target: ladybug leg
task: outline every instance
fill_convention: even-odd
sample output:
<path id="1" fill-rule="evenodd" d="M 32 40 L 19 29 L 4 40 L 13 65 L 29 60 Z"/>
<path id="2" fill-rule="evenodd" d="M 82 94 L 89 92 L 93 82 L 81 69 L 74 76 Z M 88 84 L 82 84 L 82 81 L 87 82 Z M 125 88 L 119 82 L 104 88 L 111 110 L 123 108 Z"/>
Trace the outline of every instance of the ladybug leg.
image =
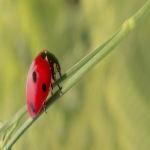
<path id="1" fill-rule="evenodd" d="M 53 87 L 52 83 L 51 86 L 51 90 L 50 90 L 52 97 L 53 95 L 53 91 L 52 93 Z"/>
<path id="2" fill-rule="evenodd" d="M 59 85 L 57 81 L 55 81 L 60 91 L 61 91 L 61 87 Z"/>
<path id="3" fill-rule="evenodd" d="M 58 71 L 60 78 L 62 78 L 61 73 L 62 72 Z"/>
<path id="4" fill-rule="evenodd" d="M 58 87 L 61 94 L 62 94 L 61 88 L 58 83 L 56 79 L 56 72 L 58 72 L 61 79 L 61 71 L 60 66 L 56 63 L 52 64 L 50 65 L 52 65 L 51 69 L 52 73 L 52 78 L 56 83 Z"/>
<path id="5" fill-rule="evenodd" d="M 56 65 L 57 71 L 59 74 L 60 78 L 62 78 L 61 74 L 61 70 L 59 64 Z"/>
<path id="6" fill-rule="evenodd" d="M 56 83 L 61 93 L 62 93 L 61 90 L 61 88 L 58 83 L 56 79 L 56 75 L 54 73 L 54 76 L 52 76 L 53 79 Z"/>
<path id="7" fill-rule="evenodd" d="M 46 102 L 44 100 L 43 104 L 43 108 L 46 114 L 47 114 L 46 107 Z"/>
<path id="8" fill-rule="evenodd" d="M 62 93 L 61 88 L 58 83 L 56 79 L 55 81 L 59 89 L 60 93 L 61 95 Z"/>

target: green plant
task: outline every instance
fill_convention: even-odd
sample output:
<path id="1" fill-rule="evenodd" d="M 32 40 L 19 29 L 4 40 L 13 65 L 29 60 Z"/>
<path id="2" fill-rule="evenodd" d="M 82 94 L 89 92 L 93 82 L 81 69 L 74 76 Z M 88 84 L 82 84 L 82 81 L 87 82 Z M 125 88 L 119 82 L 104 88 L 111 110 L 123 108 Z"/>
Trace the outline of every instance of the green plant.
<path id="1" fill-rule="evenodd" d="M 62 82 L 66 81 L 62 86 L 62 95 L 59 94 L 59 91 L 56 91 L 53 96 L 53 97 L 48 98 L 47 103 L 46 101 L 47 108 L 49 107 L 60 98 L 70 89 L 85 75 L 97 64 L 103 59 L 130 33 L 132 29 L 136 27 L 149 12 L 150 10 L 150 0 L 148 0 L 146 4 L 135 14 L 129 19 L 125 21 L 118 31 L 108 40 L 103 44 L 95 49 L 64 74 L 61 79 L 58 80 L 58 83 L 62 83 Z M 38 116 L 34 119 L 29 118 L 12 137 L 12 134 L 19 121 L 27 111 L 27 109 L 25 105 L 21 110 L 16 113 L 13 117 L 0 128 L 0 132 L 3 137 L 1 140 L 0 146 L 2 146 L 0 148 L 4 150 L 10 149 L 24 132 L 33 124 L 44 111 L 43 109 Z M 54 88 L 56 86 L 55 82 L 54 84 Z"/>

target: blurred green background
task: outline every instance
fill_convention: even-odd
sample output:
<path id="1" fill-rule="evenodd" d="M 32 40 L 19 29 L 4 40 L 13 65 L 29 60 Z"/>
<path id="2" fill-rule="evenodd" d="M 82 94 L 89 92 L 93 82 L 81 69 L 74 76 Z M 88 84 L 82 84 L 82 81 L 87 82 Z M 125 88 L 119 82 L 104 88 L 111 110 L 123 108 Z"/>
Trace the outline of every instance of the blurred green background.
<path id="1" fill-rule="evenodd" d="M 17 142 L 12 149 L 17 150 L 77 150 L 146 150 L 150 149 L 150 84 L 149 80 L 150 74 L 150 14 L 144 20 L 122 43 L 87 75 L 48 110 L 48 114 L 43 114 L 25 133 Z M 61 65 L 62 71 L 64 73 L 88 53 L 108 39 L 112 34 L 116 32 L 123 22 L 135 13 L 146 1 L 135 0 L 131 1 L 107 0 L 50 0 L 7 0 L 9 1 L 1 0 L 0 3 L 0 120 L 5 122 L 26 104 L 25 91 L 27 73 L 30 65 L 35 56 L 43 49 L 47 49 L 58 57 Z M 29 117 L 28 113 L 19 125 Z"/>

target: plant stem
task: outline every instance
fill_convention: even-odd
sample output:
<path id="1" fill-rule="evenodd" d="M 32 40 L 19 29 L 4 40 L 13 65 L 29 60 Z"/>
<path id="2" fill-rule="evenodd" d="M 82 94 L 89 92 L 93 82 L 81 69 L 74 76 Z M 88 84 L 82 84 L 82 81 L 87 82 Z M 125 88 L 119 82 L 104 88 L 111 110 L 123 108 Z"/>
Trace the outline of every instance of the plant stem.
<path id="1" fill-rule="evenodd" d="M 107 41 L 101 46 L 97 48 L 83 59 L 78 63 L 64 75 L 62 80 L 59 80 L 59 83 L 69 77 L 71 78 L 63 85 L 62 92 L 63 93 L 61 96 L 58 90 L 53 96 L 48 99 L 46 104 L 48 108 L 49 107 L 58 99 L 61 97 L 72 87 L 86 74 L 97 64 L 111 52 L 125 37 L 129 34 L 131 30 L 137 26 L 149 12 L 150 10 L 150 0 L 148 0 L 142 8 L 135 14 L 129 19 L 125 21 L 119 30 Z M 42 110 L 38 116 L 34 119 L 29 118 L 14 135 L 11 139 L 6 145 L 3 150 L 6 150 L 12 147 L 13 145 L 19 138 L 33 123 L 44 111 Z M 72 76 L 72 77 L 69 76 L 73 75 Z"/>
<path id="2" fill-rule="evenodd" d="M 15 123 L 20 120 L 27 111 L 27 109 L 25 105 L 24 107 L 17 112 L 10 120 L 3 124 L 3 125 L 0 129 L 0 133 L 6 131 L 9 127 L 10 129 L 10 125 L 11 126 Z"/>

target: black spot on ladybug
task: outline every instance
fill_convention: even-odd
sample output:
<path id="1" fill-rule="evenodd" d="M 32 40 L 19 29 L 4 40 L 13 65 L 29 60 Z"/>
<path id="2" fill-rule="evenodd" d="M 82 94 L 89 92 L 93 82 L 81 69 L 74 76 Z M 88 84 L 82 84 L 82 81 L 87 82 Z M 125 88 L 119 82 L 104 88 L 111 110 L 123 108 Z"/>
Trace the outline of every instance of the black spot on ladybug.
<path id="1" fill-rule="evenodd" d="M 46 84 L 44 82 L 42 85 L 42 89 L 45 93 L 46 91 Z"/>
<path id="2" fill-rule="evenodd" d="M 30 102 L 30 107 L 33 113 L 34 111 L 35 113 L 35 109 L 34 106 L 32 102 Z"/>
<path id="3" fill-rule="evenodd" d="M 41 58 L 44 60 L 46 56 L 46 51 L 43 51 L 41 54 Z"/>
<path id="4" fill-rule="evenodd" d="M 35 70 L 32 75 L 34 83 L 35 81 L 35 84 L 37 80 L 37 76 Z"/>

